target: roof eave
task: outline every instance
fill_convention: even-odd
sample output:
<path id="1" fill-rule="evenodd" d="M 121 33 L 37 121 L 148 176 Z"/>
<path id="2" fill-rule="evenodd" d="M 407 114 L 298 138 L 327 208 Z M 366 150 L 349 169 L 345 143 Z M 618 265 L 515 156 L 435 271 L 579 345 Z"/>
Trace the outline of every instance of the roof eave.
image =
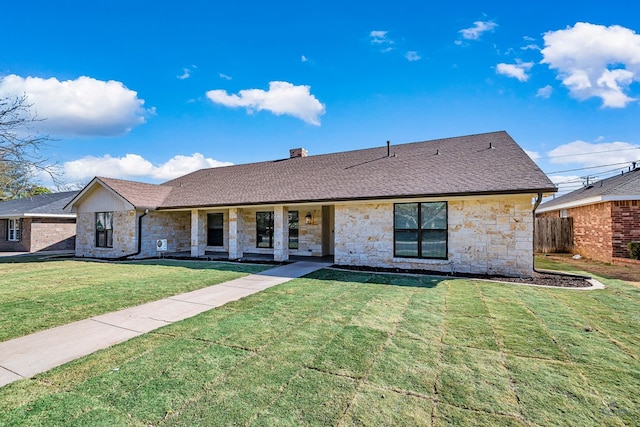
<path id="1" fill-rule="evenodd" d="M 248 201 L 232 203 L 216 204 L 183 205 L 163 206 L 156 207 L 160 211 L 164 210 L 187 209 L 212 208 L 250 206 L 284 205 L 291 204 L 322 203 L 358 201 L 375 200 L 410 199 L 421 198 L 441 198 L 498 195 L 518 195 L 527 194 L 536 195 L 540 193 L 547 194 L 558 192 L 556 187 L 549 187 L 548 188 L 534 189 L 510 190 L 480 192 L 434 193 L 397 195 L 377 196 L 347 197 L 341 198 L 307 199 L 276 200 L 255 202 Z"/>
<path id="2" fill-rule="evenodd" d="M 607 202 L 618 201 L 627 201 L 640 200 L 640 195 L 614 195 L 608 196 L 597 196 L 556 204 L 549 206 L 544 206 L 544 203 L 537 209 L 537 213 L 541 213 L 573 208 Z"/>

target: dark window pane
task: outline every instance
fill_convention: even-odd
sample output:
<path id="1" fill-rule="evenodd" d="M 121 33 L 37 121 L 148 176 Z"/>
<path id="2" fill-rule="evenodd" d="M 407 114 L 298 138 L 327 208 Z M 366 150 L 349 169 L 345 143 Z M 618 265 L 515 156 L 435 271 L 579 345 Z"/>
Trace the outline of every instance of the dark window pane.
<path id="1" fill-rule="evenodd" d="M 395 236 L 395 255 L 399 257 L 418 257 L 418 231 L 396 231 Z"/>
<path id="2" fill-rule="evenodd" d="M 422 257 L 427 258 L 447 258 L 447 230 L 422 230 L 422 241 L 421 243 Z"/>
<path id="3" fill-rule="evenodd" d="M 213 213 L 211 214 L 207 214 L 207 246 L 224 246 L 224 217 L 223 213 Z"/>
<path id="4" fill-rule="evenodd" d="M 288 214 L 289 241 L 289 246 L 288 244 L 289 249 L 299 249 L 299 211 L 289 211 Z"/>
<path id="5" fill-rule="evenodd" d="M 396 229 L 418 229 L 418 203 L 408 203 L 406 204 L 396 204 L 394 209 L 395 225 Z"/>
<path id="6" fill-rule="evenodd" d="M 257 246 L 259 248 L 273 248 L 273 233 L 274 221 L 273 212 L 257 212 L 256 215 Z"/>
<path id="7" fill-rule="evenodd" d="M 442 230 L 447 228 L 447 206 L 446 202 L 433 202 L 429 203 L 421 203 L 421 228 L 426 229 L 438 229 Z"/>

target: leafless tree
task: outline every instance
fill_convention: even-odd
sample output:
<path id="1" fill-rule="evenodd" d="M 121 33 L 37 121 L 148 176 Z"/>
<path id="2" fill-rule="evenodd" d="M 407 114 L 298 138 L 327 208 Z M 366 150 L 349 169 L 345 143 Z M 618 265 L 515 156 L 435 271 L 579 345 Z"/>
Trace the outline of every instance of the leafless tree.
<path id="1" fill-rule="evenodd" d="M 44 172 L 49 175 L 56 185 L 60 184 L 60 172 L 58 167 L 42 157 L 41 150 L 52 139 L 47 135 L 41 135 L 34 131 L 35 125 L 42 120 L 33 113 L 26 95 L 0 98 L 0 200 L 22 197 L 30 194 L 38 187 L 37 176 Z"/>

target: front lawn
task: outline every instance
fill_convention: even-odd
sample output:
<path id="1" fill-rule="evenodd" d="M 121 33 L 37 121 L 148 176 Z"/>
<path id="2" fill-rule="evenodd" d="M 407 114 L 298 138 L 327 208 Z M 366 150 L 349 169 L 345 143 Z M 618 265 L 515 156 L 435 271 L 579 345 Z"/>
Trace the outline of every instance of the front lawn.
<path id="1" fill-rule="evenodd" d="M 0 264 L 0 342 L 45 329 L 102 314 L 130 307 L 234 279 L 249 273 L 258 272 L 270 267 L 262 265 L 158 260 L 109 263 L 90 261 L 56 260 L 38 261 L 35 256 L 2 258 Z"/>
<path id="2" fill-rule="evenodd" d="M 0 389 L 0 425 L 109 425 L 207 425 L 298 426 L 302 425 L 379 426 L 389 425 L 586 426 L 640 426 L 640 290 L 619 281 L 601 279 L 609 288 L 599 291 L 554 290 L 469 280 L 322 270 L 93 354 L 29 380 L 16 382 Z"/>

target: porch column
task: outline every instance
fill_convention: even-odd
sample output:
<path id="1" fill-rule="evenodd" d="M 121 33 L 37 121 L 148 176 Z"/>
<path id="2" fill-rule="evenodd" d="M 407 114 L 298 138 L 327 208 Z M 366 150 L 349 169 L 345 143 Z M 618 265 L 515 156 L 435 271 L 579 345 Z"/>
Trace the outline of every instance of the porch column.
<path id="1" fill-rule="evenodd" d="M 243 255 L 243 251 L 241 243 L 242 225 L 242 210 L 238 208 L 230 208 L 228 216 L 229 220 L 229 231 L 228 242 L 229 260 L 241 259 Z"/>
<path id="2" fill-rule="evenodd" d="M 286 261 L 289 259 L 288 238 L 288 210 L 281 206 L 274 206 L 274 229 L 273 233 L 274 255 L 274 261 Z"/>
<path id="3" fill-rule="evenodd" d="M 191 209 L 191 257 L 197 257 L 204 256 L 206 243 L 205 236 L 205 227 L 206 223 L 204 213 L 201 214 L 197 209 Z"/>

